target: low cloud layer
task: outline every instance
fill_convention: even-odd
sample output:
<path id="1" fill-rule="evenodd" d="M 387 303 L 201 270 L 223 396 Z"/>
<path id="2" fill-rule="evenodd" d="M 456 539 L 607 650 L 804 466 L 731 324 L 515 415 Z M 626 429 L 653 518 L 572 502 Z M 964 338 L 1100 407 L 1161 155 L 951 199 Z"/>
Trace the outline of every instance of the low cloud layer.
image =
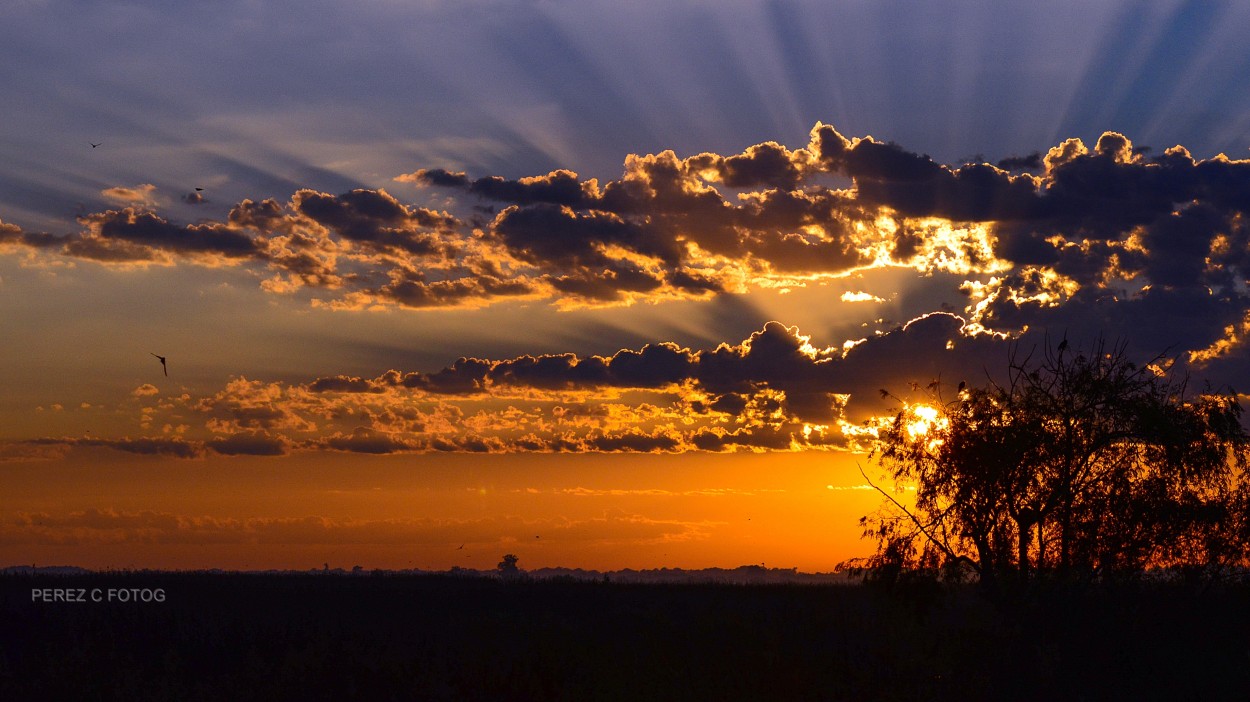
<path id="1" fill-rule="evenodd" d="M 690 451 L 842 450 L 856 448 L 856 426 L 888 410 L 898 399 L 881 396 L 882 384 L 900 395 L 938 380 L 949 393 L 959 380 L 984 378 L 986 358 L 1005 357 L 1007 342 L 992 334 L 976 333 L 958 316 L 937 312 L 857 343 L 820 347 L 798 329 L 773 321 L 738 343 L 694 350 L 666 341 L 605 356 L 555 354 L 497 359 L 464 358 L 433 372 L 391 370 L 371 378 L 331 374 L 294 385 L 236 378 L 215 394 L 162 397 L 140 388 L 129 401 L 144 427 L 165 427 L 160 436 L 139 438 L 41 438 L 21 445 L 62 448 L 105 447 L 130 453 L 185 458 L 225 455 L 277 456 L 310 451 L 382 455 L 400 453 L 630 452 L 675 453 Z"/>
<path id="2" fill-rule="evenodd" d="M 532 540 L 535 531 L 561 543 L 606 543 L 627 541 L 653 543 L 698 539 L 706 536 L 707 523 L 657 519 L 609 510 L 601 517 L 582 519 L 553 518 L 534 520 L 503 516 L 474 519 L 334 519 L 320 516 L 236 518 L 177 514 L 154 510 L 130 511 L 92 509 L 67 513 L 21 512 L 0 517 L 0 546 L 97 546 L 111 544 L 164 544 L 186 546 L 229 545 L 278 545 L 291 546 L 332 544 L 346 545 L 447 546 L 454 543 L 502 548 L 508 544 Z"/>

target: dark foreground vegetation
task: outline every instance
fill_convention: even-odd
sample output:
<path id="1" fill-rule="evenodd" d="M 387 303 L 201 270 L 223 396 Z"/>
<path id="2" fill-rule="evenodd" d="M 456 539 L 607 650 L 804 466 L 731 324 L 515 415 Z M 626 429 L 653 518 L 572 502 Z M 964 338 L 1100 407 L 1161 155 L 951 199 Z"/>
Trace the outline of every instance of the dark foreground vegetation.
<path id="1" fill-rule="evenodd" d="M 880 429 L 872 455 L 896 489 L 877 488 L 887 500 L 878 513 L 864 517 L 865 536 L 877 540 L 877 554 L 857 564 L 888 580 L 898 573 L 919 571 L 974 578 L 986 587 L 1059 579 L 1065 582 L 1144 577 L 1149 571 L 1181 572 L 1194 579 L 1217 579 L 1245 572 L 1250 565 L 1250 440 L 1237 392 L 1230 387 L 1193 390 L 1177 359 L 1158 356 L 1143 363 L 1131 361 L 1124 343 L 1109 345 L 1101 341 L 1084 350 L 1063 339 L 1057 346 L 1013 350 L 1004 379 L 977 388 L 962 381 L 953 389 L 936 380 L 929 383 L 929 404 L 904 405 Z"/>
<path id="2" fill-rule="evenodd" d="M 565 580 L 504 582 L 498 579 L 440 576 L 117 573 L 64 576 L 0 575 L 0 699 L 163 700 L 324 699 L 425 700 L 1245 700 L 1250 692 L 1250 586 L 1135 581 L 1066 587 L 1033 584 L 1027 592 L 986 599 L 982 588 L 960 585 L 917 584 L 820 586 L 638 585 Z M 163 591 L 164 602 L 92 602 L 91 593 L 133 588 Z M 32 589 L 84 589 L 87 602 L 32 602 Z"/>

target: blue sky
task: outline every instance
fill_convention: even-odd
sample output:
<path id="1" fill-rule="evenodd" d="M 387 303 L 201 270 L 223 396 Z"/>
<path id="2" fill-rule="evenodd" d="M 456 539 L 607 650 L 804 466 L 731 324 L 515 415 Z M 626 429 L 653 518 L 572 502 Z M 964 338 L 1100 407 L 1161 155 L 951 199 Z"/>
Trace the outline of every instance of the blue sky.
<path id="1" fill-rule="evenodd" d="M 1250 8 L 1231 2 L 908 3 L 904 2 L 413 2 L 9 2 L 0 12 L 0 73 L 7 105 L 1 138 L 7 161 L 0 186 L 5 221 L 58 230 L 78 209 L 101 207 L 100 189 L 153 182 L 183 217 L 175 198 L 191 187 L 207 187 L 216 214 L 240 198 L 286 197 L 299 186 L 337 192 L 361 185 L 386 186 L 392 176 L 424 166 L 518 177 L 564 167 L 600 179 L 619 175 L 624 153 L 735 151 L 768 139 L 800 147 L 813 123 L 824 120 L 849 135 L 873 135 L 950 163 L 979 154 L 991 160 L 1046 149 L 1071 136 L 1091 141 L 1108 129 L 1158 149 L 1182 143 L 1197 155 L 1244 155 L 1250 124 L 1250 97 L 1241 87 L 1250 62 L 1238 29 L 1250 22 Z"/>

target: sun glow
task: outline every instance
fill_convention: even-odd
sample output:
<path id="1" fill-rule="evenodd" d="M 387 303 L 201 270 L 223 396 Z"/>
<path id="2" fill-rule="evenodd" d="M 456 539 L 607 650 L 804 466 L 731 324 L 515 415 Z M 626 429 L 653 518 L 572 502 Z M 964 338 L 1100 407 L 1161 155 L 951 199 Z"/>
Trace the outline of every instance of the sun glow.
<path id="1" fill-rule="evenodd" d="M 911 406 L 908 410 L 909 420 L 906 425 L 906 429 L 910 438 L 916 439 L 928 435 L 934 428 L 943 429 L 949 422 L 944 417 L 940 417 L 939 411 L 933 407 L 921 404 Z"/>

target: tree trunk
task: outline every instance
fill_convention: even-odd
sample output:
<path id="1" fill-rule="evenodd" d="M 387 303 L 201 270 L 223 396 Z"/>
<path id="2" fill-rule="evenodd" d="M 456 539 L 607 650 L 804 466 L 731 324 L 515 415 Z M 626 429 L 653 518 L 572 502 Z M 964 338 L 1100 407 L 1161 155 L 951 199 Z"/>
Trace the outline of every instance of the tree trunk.
<path id="1" fill-rule="evenodd" d="M 1032 526 L 1028 521 L 1022 520 L 1017 522 L 1018 528 L 1018 568 L 1022 579 L 1027 580 L 1030 570 L 1029 547 L 1031 540 L 1031 532 Z"/>

